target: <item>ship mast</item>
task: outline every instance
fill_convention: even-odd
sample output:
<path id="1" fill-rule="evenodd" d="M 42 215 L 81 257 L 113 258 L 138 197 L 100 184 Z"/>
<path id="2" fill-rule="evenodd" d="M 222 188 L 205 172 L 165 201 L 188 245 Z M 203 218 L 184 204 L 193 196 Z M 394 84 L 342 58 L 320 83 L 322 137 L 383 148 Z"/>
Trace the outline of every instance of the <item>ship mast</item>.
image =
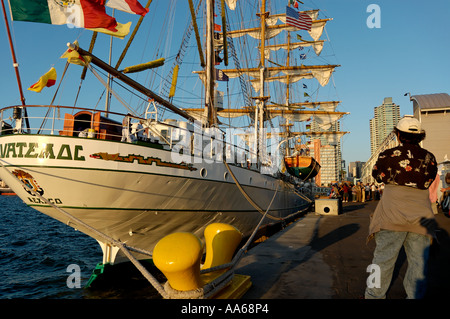
<path id="1" fill-rule="evenodd" d="M 258 166 L 260 162 L 262 154 L 261 150 L 263 149 L 264 145 L 264 116 L 265 102 L 269 98 L 265 96 L 265 85 L 264 87 L 266 69 L 265 64 L 265 49 L 266 27 L 266 19 L 270 13 L 266 11 L 266 1 L 262 0 L 261 7 L 261 12 L 256 15 L 260 17 L 261 38 L 260 53 L 260 57 L 261 57 L 259 70 L 260 72 L 260 96 L 256 98 L 255 115 L 255 146 Z"/>
<path id="2" fill-rule="evenodd" d="M 4 19 L 8 36 L 11 51 L 13 62 L 13 64 L 18 84 L 21 102 L 24 107 L 25 105 L 25 100 L 21 83 L 21 81 L 18 66 L 19 68 L 17 61 L 13 44 L 10 30 L 9 25 L 7 18 L 5 6 L 3 0 L 1 0 L 3 13 L 4 15 Z"/>
<path id="3" fill-rule="evenodd" d="M 215 111 L 214 90 L 215 66 L 214 35 L 214 0 L 207 0 L 206 3 L 206 86 L 205 99 L 207 111 L 207 121 L 206 126 L 209 127 L 213 126 L 217 123 Z"/>
<path id="4" fill-rule="evenodd" d="M 3 14 L 9 42 L 13 61 L 13 64 L 15 72 L 19 90 L 20 98 L 22 106 L 25 106 L 25 98 L 23 92 L 20 75 L 19 70 L 19 65 L 16 58 L 15 52 L 8 21 L 5 6 L 3 0 L 1 0 Z M 14 118 L 21 121 L 22 115 L 22 111 L 20 107 L 15 107 Z M 30 127 L 26 108 L 22 108 L 24 109 L 26 123 L 28 131 Z"/>
<path id="5" fill-rule="evenodd" d="M 284 127 L 286 131 L 286 140 L 285 151 L 285 155 L 289 156 L 290 154 L 289 140 L 290 136 L 289 131 L 290 133 L 290 125 L 289 121 L 286 117 L 285 120 Z M 286 76 L 287 77 L 286 86 L 286 105 L 288 108 L 290 101 L 290 77 L 288 73 Z M 290 33 L 288 30 L 287 35 L 287 55 L 286 66 L 289 67 L 290 65 Z"/>

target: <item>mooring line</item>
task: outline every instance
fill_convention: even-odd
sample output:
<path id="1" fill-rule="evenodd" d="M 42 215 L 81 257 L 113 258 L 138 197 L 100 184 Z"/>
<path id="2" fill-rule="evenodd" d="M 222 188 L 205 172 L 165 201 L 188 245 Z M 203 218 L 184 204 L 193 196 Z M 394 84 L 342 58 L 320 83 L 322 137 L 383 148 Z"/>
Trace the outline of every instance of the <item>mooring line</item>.
<path id="1" fill-rule="evenodd" d="M 258 230 L 266 217 L 278 220 L 283 219 L 267 215 L 277 194 L 280 185 L 278 184 L 274 194 L 265 212 L 248 196 L 239 183 L 226 162 L 224 162 L 227 168 L 234 180 L 236 184 L 248 201 L 259 211 L 263 214 L 258 224 L 244 246 L 238 251 L 232 261 L 229 263 L 206 269 L 200 272 L 205 273 L 229 268 L 227 271 L 206 285 L 198 291 L 195 291 L 195 297 L 192 294 L 191 297 L 197 298 L 207 298 L 212 296 L 219 290 L 223 289 L 233 278 L 235 268 L 241 259 L 246 250 L 253 240 Z M 102 238 L 107 242 L 119 248 L 124 254 L 128 258 L 164 299 L 168 299 L 172 297 L 164 288 L 130 252 L 130 250 L 149 255 L 152 253 L 138 248 L 128 246 L 103 233 L 67 212 L 61 208 L 50 202 L 40 194 L 35 191 L 12 173 L 6 167 L 2 162 L 8 163 L 0 158 L 0 165 L 9 174 L 16 179 L 33 194 L 44 202 L 64 215 L 79 228 L 82 227 Z"/>
<path id="2" fill-rule="evenodd" d="M 226 161 L 222 161 L 230 174 L 236 185 L 241 192 L 242 194 L 253 207 L 258 210 L 261 214 L 265 214 L 261 207 L 253 201 L 250 197 L 245 191 L 237 179 Z M 282 220 L 282 218 L 273 216 L 272 215 L 268 215 L 268 217 L 274 220 Z M 277 185 L 277 189 L 275 193 L 276 194 L 278 190 L 279 185 Z"/>
<path id="3" fill-rule="evenodd" d="M 77 228 L 83 227 L 89 231 L 94 233 L 98 236 L 102 238 L 106 241 L 119 248 L 130 260 L 142 274 L 152 285 L 160 294 L 163 298 L 167 299 L 169 297 L 165 291 L 163 287 L 145 268 L 129 251 L 127 245 L 101 232 L 65 211 L 61 208 L 48 201 L 47 199 L 35 191 L 18 178 L 8 170 L 2 162 L 7 162 L 1 159 L 0 160 L 0 164 L 5 170 L 9 174 L 16 179 L 33 194 L 58 211 L 73 221 Z M 142 251 L 141 249 L 138 250 Z"/>

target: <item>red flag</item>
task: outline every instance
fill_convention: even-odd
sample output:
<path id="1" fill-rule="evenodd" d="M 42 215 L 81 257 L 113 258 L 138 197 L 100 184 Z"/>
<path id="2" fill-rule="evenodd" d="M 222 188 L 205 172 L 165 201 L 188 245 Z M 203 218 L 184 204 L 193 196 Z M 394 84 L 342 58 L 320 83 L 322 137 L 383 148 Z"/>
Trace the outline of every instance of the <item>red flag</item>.
<path id="1" fill-rule="evenodd" d="M 105 8 L 102 4 L 95 1 L 89 0 L 79 0 L 83 11 L 84 21 L 84 28 L 103 28 L 112 31 L 117 31 L 116 27 L 117 25 L 116 19 L 106 14 Z"/>
<path id="2" fill-rule="evenodd" d="M 144 8 L 137 0 L 110 0 L 107 4 L 107 6 L 116 9 L 126 12 L 139 15 L 144 16 L 148 13 L 149 9 L 148 8 Z M 104 3 L 104 0 L 100 0 L 98 1 L 103 1 Z"/>

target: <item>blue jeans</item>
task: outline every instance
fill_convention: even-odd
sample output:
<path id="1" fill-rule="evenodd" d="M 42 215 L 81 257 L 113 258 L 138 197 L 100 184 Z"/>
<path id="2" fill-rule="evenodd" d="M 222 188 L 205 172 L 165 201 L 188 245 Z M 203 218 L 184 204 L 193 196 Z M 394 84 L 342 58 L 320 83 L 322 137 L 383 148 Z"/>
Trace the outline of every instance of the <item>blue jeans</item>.
<path id="1" fill-rule="evenodd" d="M 392 275 L 398 255 L 402 246 L 404 246 L 408 264 L 403 283 L 408 299 L 424 298 L 426 286 L 426 265 L 428 260 L 430 244 L 430 239 L 426 236 L 420 234 L 409 232 L 400 232 L 385 230 L 381 230 L 375 234 L 376 246 L 372 263 L 380 267 L 380 283 L 379 287 L 367 287 L 365 293 L 365 299 L 382 299 L 386 298 L 386 293 L 391 283 Z"/>

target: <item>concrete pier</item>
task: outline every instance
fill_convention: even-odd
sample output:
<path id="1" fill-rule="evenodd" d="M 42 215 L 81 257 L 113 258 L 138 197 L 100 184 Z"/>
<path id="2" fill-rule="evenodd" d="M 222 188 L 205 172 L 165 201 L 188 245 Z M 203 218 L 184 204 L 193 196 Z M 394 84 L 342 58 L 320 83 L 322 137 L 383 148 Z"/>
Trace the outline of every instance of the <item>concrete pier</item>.
<path id="1" fill-rule="evenodd" d="M 378 201 L 344 203 L 342 215 L 334 216 L 317 215 L 314 211 L 309 213 L 249 251 L 237 266 L 236 273 L 251 276 L 252 286 L 242 299 L 361 299 L 364 295 L 368 273 L 366 269 L 371 264 L 375 245 L 373 241 L 366 243 L 370 214 L 374 211 Z M 426 298 L 444 298 L 450 295 L 450 220 L 440 213 L 435 216 L 440 229 L 437 241 L 433 243 L 429 259 L 428 288 Z M 406 297 L 403 287 L 403 279 L 407 264 L 405 253 L 401 252 L 387 298 L 391 299 L 402 299 Z"/>

